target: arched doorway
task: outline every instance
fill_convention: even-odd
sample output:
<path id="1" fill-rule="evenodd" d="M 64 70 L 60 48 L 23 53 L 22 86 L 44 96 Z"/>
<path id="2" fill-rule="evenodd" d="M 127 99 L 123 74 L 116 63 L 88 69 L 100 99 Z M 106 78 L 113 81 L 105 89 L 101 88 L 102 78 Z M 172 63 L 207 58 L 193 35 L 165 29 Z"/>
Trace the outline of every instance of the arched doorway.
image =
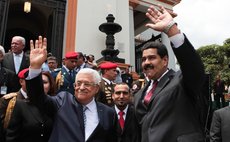
<path id="1" fill-rule="evenodd" d="M 11 40 L 13 36 L 18 35 L 25 37 L 26 41 L 26 46 L 25 51 L 29 51 L 29 39 L 36 39 L 40 35 L 47 37 L 48 43 L 48 52 L 51 52 L 54 56 L 58 57 L 62 57 L 63 41 L 64 26 L 65 14 L 65 10 L 66 0 L 32 0 L 31 5 L 31 12 L 27 13 L 23 11 L 25 1 L 17 0 L 10 0 L 8 1 L 0 0 L 0 7 L 4 7 L 0 12 L 6 13 L 3 16 L 0 22 L 1 26 L 6 27 L 1 29 L 0 30 L 0 42 L 4 47 L 7 52 L 10 48 Z M 60 61 L 61 63 L 61 58 Z"/>

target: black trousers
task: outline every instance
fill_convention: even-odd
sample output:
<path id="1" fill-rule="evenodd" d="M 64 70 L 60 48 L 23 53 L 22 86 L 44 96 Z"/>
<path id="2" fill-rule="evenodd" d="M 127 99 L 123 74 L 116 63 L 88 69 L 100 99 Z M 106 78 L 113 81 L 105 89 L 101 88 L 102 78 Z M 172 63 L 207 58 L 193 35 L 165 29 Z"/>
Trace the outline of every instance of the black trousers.
<path id="1" fill-rule="evenodd" d="M 214 97 L 214 101 L 215 99 L 217 109 L 222 108 L 220 107 L 225 107 L 225 99 L 223 94 L 215 94 Z M 220 105 L 220 100 L 221 98 L 222 105 Z"/>

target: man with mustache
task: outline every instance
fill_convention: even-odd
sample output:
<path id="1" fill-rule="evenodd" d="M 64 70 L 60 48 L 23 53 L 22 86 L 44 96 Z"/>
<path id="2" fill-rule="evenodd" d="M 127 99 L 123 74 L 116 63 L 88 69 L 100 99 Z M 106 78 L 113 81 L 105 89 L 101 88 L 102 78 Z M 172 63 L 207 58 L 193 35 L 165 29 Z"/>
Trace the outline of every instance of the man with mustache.
<path id="1" fill-rule="evenodd" d="M 168 69 L 168 59 L 169 61 L 168 52 L 166 46 L 158 42 L 150 42 L 145 44 L 142 51 L 142 67 L 144 72 L 150 81 L 147 85 L 136 94 L 134 103 L 136 116 L 141 127 L 142 135 L 142 142 L 196 142 L 204 141 L 204 137 L 201 123 L 199 110 L 197 107 L 199 106 L 202 88 L 205 79 L 204 68 L 201 60 L 194 48 L 183 33 L 179 29 L 172 17 L 166 9 L 160 6 L 158 10 L 152 6 L 147 11 L 146 15 L 150 20 L 151 23 L 146 24 L 146 26 L 160 32 L 164 32 L 169 37 L 173 51 L 180 65 L 181 71 L 176 72 L 171 69 Z"/>

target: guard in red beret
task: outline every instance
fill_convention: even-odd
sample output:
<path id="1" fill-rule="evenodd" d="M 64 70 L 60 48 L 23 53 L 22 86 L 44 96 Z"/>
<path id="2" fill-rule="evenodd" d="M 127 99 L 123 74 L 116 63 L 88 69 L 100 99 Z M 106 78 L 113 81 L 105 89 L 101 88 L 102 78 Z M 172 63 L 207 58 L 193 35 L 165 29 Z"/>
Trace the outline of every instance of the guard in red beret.
<path id="1" fill-rule="evenodd" d="M 65 58 L 66 59 L 77 59 L 78 55 L 78 53 L 73 51 L 74 52 L 70 52 L 66 53 Z"/>
<path id="2" fill-rule="evenodd" d="M 77 65 L 78 59 L 79 54 L 76 52 L 72 51 L 65 54 L 65 59 L 64 57 L 62 68 L 53 72 L 52 75 L 54 78 L 56 83 L 57 89 L 57 93 L 61 92 L 62 91 L 66 91 L 72 94 L 74 94 L 74 88 L 73 84 L 75 81 L 76 71 L 73 69 L 75 69 Z"/>
<path id="3" fill-rule="evenodd" d="M 115 85 L 113 81 L 115 80 L 117 75 L 117 70 L 116 72 L 117 64 L 115 63 L 109 62 L 105 62 L 101 64 L 100 64 L 99 68 L 101 69 L 102 79 L 100 83 L 100 90 L 97 96 L 97 101 L 101 102 L 109 106 L 113 106 L 114 105 L 112 97 L 112 93 Z"/>
<path id="4" fill-rule="evenodd" d="M 30 69 L 28 68 L 21 70 L 18 74 L 19 79 L 25 79 L 25 73 Z"/>
<path id="5" fill-rule="evenodd" d="M 116 69 L 117 68 L 117 64 L 115 63 L 109 62 L 105 62 L 101 64 L 100 64 L 99 68 L 102 69 L 111 69 L 115 68 Z"/>

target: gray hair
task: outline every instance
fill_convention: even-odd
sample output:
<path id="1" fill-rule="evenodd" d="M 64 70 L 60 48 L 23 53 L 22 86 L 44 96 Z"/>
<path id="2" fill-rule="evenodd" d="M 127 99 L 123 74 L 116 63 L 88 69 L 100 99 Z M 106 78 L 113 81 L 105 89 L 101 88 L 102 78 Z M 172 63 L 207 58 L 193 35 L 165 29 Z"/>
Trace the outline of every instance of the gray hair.
<path id="1" fill-rule="evenodd" d="M 4 47 L 0 45 L 0 52 L 2 52 L 3 56 L 5 55 L 5 51 Z"/>
<path id="2" fill-rule="evenodd" d="M 99 73 L 95 70 L 90 68 L 84 68 L 80 70 L 77 74 L 75 80 L 77 79 L 79 74 L 82 73 L 88 74 L 92 76 L 94 81 L 94 83 L 99 85 L 99 84 L 101 81 L 101 77 Z"/>
<path id="3" fill-rule="evenodd" d="M 25 38 L 21 36 L 15 36 L 12 38 L 16 38 L 20 40 L 21 40 L 22 43 L 25 47 L 26 42 Z"/>

